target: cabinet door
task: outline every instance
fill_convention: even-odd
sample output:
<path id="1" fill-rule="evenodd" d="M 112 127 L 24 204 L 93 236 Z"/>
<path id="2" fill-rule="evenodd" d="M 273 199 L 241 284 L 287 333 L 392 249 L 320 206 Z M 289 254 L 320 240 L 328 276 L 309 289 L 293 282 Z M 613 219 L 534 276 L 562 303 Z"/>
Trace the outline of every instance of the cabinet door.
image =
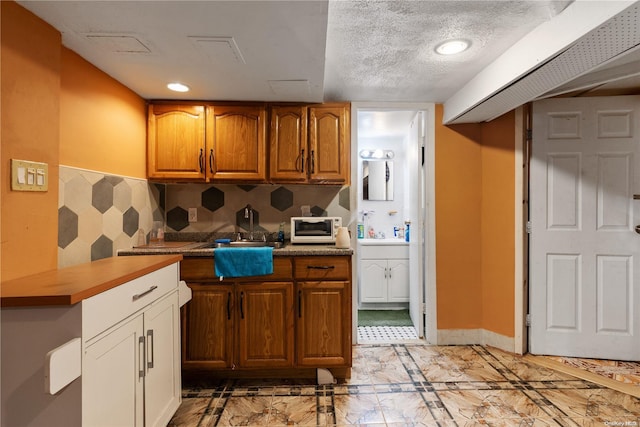
<path id="1" fill-rule="evenodd" d="M 307 146 L 307 111 L 305 106 L 272 106 L 270 117 L 270 164 L 269 177 L 271 181 L 298 182 L 306 181 L 308 172 L 307 161 L 309 154 Z"/>
<path id="2" fill-rule="evenodd" d="M 82 424 L 88 426 L 138 426 L 142 427 L 144 422 L 144 378 L 145 372 L 143 324 L 143 315 L 141 314 L 114 329 L 107 331 L 88 343 L 84 351 L 82 371 Z"/>
<path id="3" fill-rule="evenodd" d="M 293 366 L 294 357 L 293 290 L 293 282 L 267 282 L 263 283 L 244 283 L 238 285 L 236 298 L 239 303 L 235 313 L 238 317 L 238 363 L 240 367 L 282 367 Z"/>
<path id="4" fill-rule="evenodd" d="M 212 158 L 208 160 L 207 168 L 211 178 L 215 180 L 243 180 L 266 181 L 266 110 L 264 106 L 211 106 L 207 128 L 207 133 L 212 135 Z"/>
<path id="5" fill-rule="evenodd" d="M 349 104 L 325 104 L 309 107 L 309 143 L 310 155 L 309 159 L 310 181 L 316 183 L 342 184 L 347 185 L 350 181 L 350 145 Z"/>
<path id="6" fill-rule="evenodd" d="M 371 302 L 375 303 L 382 302 L 387 302 L 387 260 L 363 260 L 361 262 L 361 267 L 359 272 L 360 276 L 360 285 L 359 289 L 361 302 Z"/>
<path id="7" fill-rule="evenodd" d="M 210 285 L 187 283 L 192 290 L 192 299 L 183 307 L 182 316 L 182 358 L 184 366 L 208 368 L 224 368 L 232 366 L 233 337 L 232 333 L 233 327 L 233 316 L 234 304 L 233 289 L 231 285 Z"/>
<path id="8" fill-rule="evenodd" d="M 146 341 L 145 362 L 146 373 L 145 380 L 145 426 L 166 426 L 181 403 L 181 374 L 179 330 L 179 309 L 177 292 L 174 292 L 151 306 L 144 314 L 144 328 Z"/>
<path id="9" fill-rule="evenodd" d="M 296 345 L 297 349 L 297 365 L 302 366 L 324 367 L 339 366 L 351 366 L 351 289 L 349 281 L 322 281 L 318 282 L 298 282 L 298 309 Z"/>
<path id="10" fill-rule="evenodd" d="M 398 260 L 388 260 L 388 271 L 387 275 L 388 279 L 388 302 L 409 302 L 409 259 L 400 259 Z"/>
<path id="11" fill-rule="evenodd" d="M 205 144 L 205 107 L 201 105 L 151 104 L 148 111 L 147 174 L 149 178 L 164 179 L 174 179 L 205 180 L 205 161 L 207 156 Z"/>

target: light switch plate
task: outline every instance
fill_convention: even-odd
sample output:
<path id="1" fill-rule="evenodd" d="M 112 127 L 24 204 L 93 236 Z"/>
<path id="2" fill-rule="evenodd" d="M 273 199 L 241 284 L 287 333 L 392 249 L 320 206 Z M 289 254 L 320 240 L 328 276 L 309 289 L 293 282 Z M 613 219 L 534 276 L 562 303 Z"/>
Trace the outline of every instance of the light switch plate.
<path id="1" fill-rule="evenodd" d="M 48 164 L 39 162 L 11 159 L 11 189 L 15 191 L 48 192 L 48 183 L 49 179 Z"/>

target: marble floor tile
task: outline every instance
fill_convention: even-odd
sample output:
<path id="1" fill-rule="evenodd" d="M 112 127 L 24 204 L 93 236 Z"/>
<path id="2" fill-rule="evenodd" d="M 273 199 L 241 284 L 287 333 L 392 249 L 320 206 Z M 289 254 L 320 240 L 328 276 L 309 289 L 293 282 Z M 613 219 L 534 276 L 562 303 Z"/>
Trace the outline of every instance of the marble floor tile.
<path id="1" fill-rule="evenodd" d="M 219 426 L 264 426 L 268 425 L 272 397 L 258 396 L 243 396 L 241 397 L 231 397 L 227 399 L 217 424 Z"/>
<path id="2" fill-rule="evenodd" d="M 352 425 L 361 426 L 367 426 L 379 424 L 384 425 L 385 421 L 379 403 L 375 394 L 359 394 L 357 395 L 337 395 L 334 399 L 334 423 L 338 426 Z"/>
<path id="3" fill-rule="evenodd" d="M 363 345 L 354 346 L 352 376 L 335 384 L 317 385 L 314 380 L 271 379 L 267 380 L 212 380 L 197 378 L 184 383 L 182 404 L 169 424 L 174 427 L 261 426 L 332 426 L 402 427 L 497 426 L 573 426 L 640 427 L 640 399 L 603 386 L 527 362 L 520 356 L 483 346 L 432 346 L 407 343 L 403 344 Z"/>

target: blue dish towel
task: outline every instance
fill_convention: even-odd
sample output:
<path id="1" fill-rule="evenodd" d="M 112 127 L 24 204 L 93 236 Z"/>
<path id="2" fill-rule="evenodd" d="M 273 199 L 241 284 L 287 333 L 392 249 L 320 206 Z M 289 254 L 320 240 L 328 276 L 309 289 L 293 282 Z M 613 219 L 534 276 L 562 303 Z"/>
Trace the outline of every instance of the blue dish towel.
<path id="1" fill-rule="evenodd" d="M 214 250 L 214 260 L 215 274 L 222 280 L 225 276 L 230 278 L 273 274 L 273 247 L 249 247 L 243 248 L 221 247 Z"/>

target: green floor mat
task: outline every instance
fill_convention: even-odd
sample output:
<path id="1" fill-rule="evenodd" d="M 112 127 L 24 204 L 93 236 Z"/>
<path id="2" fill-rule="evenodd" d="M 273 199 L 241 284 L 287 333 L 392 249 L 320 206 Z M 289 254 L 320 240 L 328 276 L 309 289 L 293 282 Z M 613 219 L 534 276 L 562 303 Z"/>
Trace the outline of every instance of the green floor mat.
<path id="1" fill-rule="evenodd" d="M 358 310 L 358 326 L 413 326 L 408 310 Z"/>

